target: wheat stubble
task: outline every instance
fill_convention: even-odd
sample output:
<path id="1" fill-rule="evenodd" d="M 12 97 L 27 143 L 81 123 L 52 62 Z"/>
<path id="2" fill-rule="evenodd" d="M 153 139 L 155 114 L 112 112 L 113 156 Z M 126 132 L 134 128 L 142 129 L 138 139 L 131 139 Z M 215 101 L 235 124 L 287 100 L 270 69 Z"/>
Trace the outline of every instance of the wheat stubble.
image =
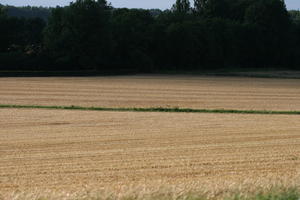
<path id="1" fill-rule="evenodd" d="M 145 108 L 154 107 L 173 107 L 203 109 L 224 109 L 247 110 L 294 111 L 300 110 L 300 79 L 280 79 L 248 78 L 209 77 L 191 76 L 116 76 L 112 77 L 54 78 L 0 78 L 0 104 L 4 104 L 62 106 L 68 106 L 72 105 L 79 106 L 111 107 L 115 108 L 122 107 L 141 107 Z"/>
<path id="2" fill-rule="evenodd" d="M 296 182 L 295 178 L 299 176 L 300 152 L 300 116 L 272 115 L 217 114 L 165 113 L 102 112 L 90 111 L 0 109 L 0 192 L 40 190 L 48 189 L 66 191 L 75 191 L 85 187 L 91 187 L 97 189 L 105 187 L 113 187 L 122 185 L 143 184 L 162 182 L 172 185 L 199 183 L 205 190 L 217 192 L 234 184 L 238 185 L 247 182 L 252 186 L 263 184 L 271 184 L 270 180 L 279 181 L 287 181 L 290 185 Z"/>

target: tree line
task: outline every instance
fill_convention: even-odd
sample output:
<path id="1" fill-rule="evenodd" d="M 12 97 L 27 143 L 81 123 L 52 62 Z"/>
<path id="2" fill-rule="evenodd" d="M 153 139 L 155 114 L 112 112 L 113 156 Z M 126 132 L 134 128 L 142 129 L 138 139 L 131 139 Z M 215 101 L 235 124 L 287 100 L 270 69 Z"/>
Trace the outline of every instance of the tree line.
<path id="1" fill-rule="evenodd" d="M 5 11 L 6 12 L 8 16 L 20 18 L 40 18 L 46 21 L 47 21 L 51 13 L 51 8 L 43 7 L 38 7 L 26 6 L 22 7 L 8 6 L 1 6 L 4 7 Z"/>
<path id="2" fill-rule="evenodd" d="M 49 18 L 21 17 L 9 15 L 5 6 L 0 6 L 0 70 L 39 70 L 43 71 L 78 70 L 90 70 L 120 72 L 125 71 L 143 72 L 164 71 L 212 70 L 242 68 L 300 69 L 300 11 L 287 11 L 286 6 L 283 0 L 195 0 L 191 3 L 187 0 L 177 0 L 169 10 L 154 10 L 114 8 L 105 0 L 78 0 L 68 6 L 46 9 L 45 13 L 49 12 Z"/>

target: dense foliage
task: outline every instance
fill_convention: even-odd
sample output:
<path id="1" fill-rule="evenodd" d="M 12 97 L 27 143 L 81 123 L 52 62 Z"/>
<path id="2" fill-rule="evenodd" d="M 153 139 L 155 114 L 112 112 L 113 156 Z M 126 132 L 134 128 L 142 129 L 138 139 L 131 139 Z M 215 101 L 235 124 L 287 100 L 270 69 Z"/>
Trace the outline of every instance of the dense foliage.
<path id="1" fill-rule="evenodd" d="M 78 0 L 66 7 L 59 7 L 51 9 L 50 19 L 33 18 L 32 13 L 42 9 L 27 8 L 22 10 L 30 13 L 21 18 L 16 14 L 9 14 L 7 7 L 0 6 L 0 70 L 91 70 L 121 72 L 125 71 L 146 72 L 166 70 L 210 70 L 231 68 L 261 68 L 300 69 L 300 11 L 287 11 L 285 4 L 282 0 L 194 0 L 194 6 L 187 0 L 177 0 L 170 10 L 116 9 L 104 0 Z"/>
<path id="2" fill-rule="evenodd" d="M 50 15 L 51 13 L 51 8 L 37 7 L 26 6 L 24 7 L 6 6 L 5 5 L 5 9 L 8 16 L 22 18 L 40 18 L 46 21 Z"/>

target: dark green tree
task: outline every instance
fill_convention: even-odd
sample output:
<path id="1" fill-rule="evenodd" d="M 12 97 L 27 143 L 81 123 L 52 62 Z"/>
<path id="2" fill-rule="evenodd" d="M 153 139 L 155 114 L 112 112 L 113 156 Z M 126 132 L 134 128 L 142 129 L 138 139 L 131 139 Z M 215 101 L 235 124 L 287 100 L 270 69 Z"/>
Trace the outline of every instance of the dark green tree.
<path id="1" fill-rule="evenodd" d="M 250 5 L 247 9 L 245 13 L 245 23 L 256 27 L 256 33 L 255 33 L 257 40 L 257 52 L 259 52 L 257 57 L 260 57 L 260 61 L 261 65 L 266 66 L 278 67 L 285 64 L 288 60 L 289 54 L 289 47 L 291 44 L 289 37 L 290 33 L 290 18 L 287 11 L 284 1 L 280 0 L 257 0 Z"/>
<path id="2" fill-rule="evenodd" d="M 111 52 L 111 36 L 110 20 L 111 6 L 104 0 L 78 0 L 75 2 L 70 4 L 70 6 L 63 8 L 57 8 L 52 11 L 52 16 L 50 17 L 48 25 L 45 32 L 45 44 L 48 50 L 53 53 L 56 58 L 58 63 L 70 63 L 77 66 L 80 69 L 98 69 L 102 71 L 109 61 L 109 56 Z"/>
<path id="3" fill-rule="evenodd" d="M 198 13 L 202 13 L 205 9 L 206 5 L 208 1 L 209 0 L 194 0 L 194 10 Z"/>
<path id="4" fill-rule="evenodd" d="M 254 24 L 266 29 L 273 31 L 279 32 L 286 31 L 290 22 L 290 20 L 288 12 L 286 8 L 286 6 L 283 0 L 256 0 L 249 6 L 245 12 L 245 22 L 250 24 Z"/>
<path id="5" fill-rule="evenodd" d="M 46 21 L 47 21 L 48 17 L 49 17 L 51 8 L 37 7 L 26 6 L 24 7 L 6 6 L 5 7 L 7 11 L 7 15 L 11 17 L 24 18 L 28 19 L 31 18 L 40 18 Z"/>
<path id="6" fill-rule="evenodd" d="M 6 16 L 6 13 L 3 6 L 0 4 L 0 18 L 2 18 Z"/>
<path id="7" fill-rule="evenodd" d="M 292 22 L 296 24 L 300 24 L 300 11 L 298 10 L 292 10 L 290 11 L 289 12 L 290 17 L 292 21 Z"/>
<path id="8" fill-rule="evenodd" d="M 205 6 L 203 11 L 203 15 L 210 18 L 215 18 L 213 17 L 221 18 L 225 18 L 227 17 L 229 13 L 229 9 L 228 2 L 225 0 L 207 0 L 207 3 L 206 1 Z"/>
<path id="9" fill-rule="evenodd" d="M 43 38 L 43 31 L 46 25 L 46 23 L 43 19 L 39 18 L 28 18 L 30 19 L 26 19 L 24 23 L 24 30 L 22 34 L 24 35 L 24 43 L 27 44 L 39 44 L 42 42 Z"/>
<path id="10" fill-rule="evenodd" d="M 187 13 L 191 10 L 191 6 L 189 0 L 176 0 L 176 3 L 173 5 L 172 10 L 179 13 Z"/>
<path id="11" fill-rule="evenodd" d="M 151 28 L 154 22 L 154 19 L 151 14 L 148 10 L 136 9 L 117 9 L 113 11 L 112 20 L 113 35 L 114 45 L 114 61 L 117 66 L 138 69 L 141 71 L 149 71 L 152 66 L 152 62 L 150 48 L 151 43 L 152 39 L 151 32 Z"/>
<path id="12" fill-rule="evenodd" d="M 8 28 L 7 25 L 7 21 L 6 23 L 7 19 L 6 14 L 3 7 L 1 5 L 0 8 L 0 30 L 1 28 L 0 35 L 0 52 L 5 50 L 6 48 L 7 50 L 8 43 L 7 38 L 6 29 Z"/>
<path id="13" fill-rule="evenodd" d="M 0 67 L 7 69 L 37 69 L 42 70 L 46 66 L 54 70 L 89 70 L 94 69 L 122 73 L 129 70 L 136 72 L 147 72 L 155 70 L 178 70 L 182 71 L 207 69 L 211 70 L 238 67 L 247 67 L 256 68 L 267 67 L 274 68 L 299 69 L 300 63 L 300 20 L 298 11 L 287 11 L 285 4 L 282 0 L 194 0 L 194 9 L 191 9 L 189 0 L 177 0 L 172 9 L 163 11 L 157 10 L 129 9 L 114 9 L 104 0 L 78 0 L 68 6 L 53 8 L 45 30 L 43 20 L 32 18 L 37 15 L 43 17 L 48 9 L 27 7 L 23 8 L 12 8 L 3 5 L 0 11 Z"/>

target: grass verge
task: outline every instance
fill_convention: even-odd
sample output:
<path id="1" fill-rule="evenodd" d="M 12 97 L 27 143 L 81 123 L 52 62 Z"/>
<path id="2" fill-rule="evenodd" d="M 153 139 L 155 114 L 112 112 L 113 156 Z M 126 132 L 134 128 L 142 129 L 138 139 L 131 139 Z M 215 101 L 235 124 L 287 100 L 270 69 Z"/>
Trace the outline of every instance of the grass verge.
<path id="1" fill-rule="evenodd" d="M 75 194 L 65 193 L 58 193 L 56 192 L 52 193 L 44 192 L 31 193 L 27 194 L 25 193 L 17 192 L 10 196 L 10 198 L 4 198 L 0 193 L 0 199 L 28 200 L 55 200 L 59 199 L 72 200 L 300 200 L 300 195 L 299 190 L 295 189 L 288 189 L 284 191 L 280 190 L 265 191 L 261 191 L 256 193 L 250 193 L 244 194 L 240 193 L 232 194 L 226 194 L 219 196 L 212 196 L 210 197 L 203 193 L 192 193 L 190 192 L 186 193 L 182 192 L 178 193 L 174 193 L 165 191 L 158 191 L 151 193 L 146 193 L 142 192 L 138 193 L 135 192 L 124 195 L 119 195 L 111 193 L 95 192 L 88 192 Z"/>
<path id="2" fill-rule="evenodd" d="M 289 189 L 286 191 L 275 191 L 277 190 L 266 192 L 260 192 L 256 194 L 252 195 L 240 195 L 238 194 L 232 197 L 227 198 L 224 200 L 299 200 L 300 198 L 300 194 L 298 190 L 296 189 Z"/>
<path id="3" fill-rule="evenodd" d="M 100 111 L 105 111 L 126 112 L 160 112 L 181 113 L 213 113 L 234 114 L 254 114 L 275 115 L 300 115 L 300 111 L 279 111 L 257 110 L 244 110 L 210 109 L 201 109 L 179 108 L 165 108 L 161 107 L 153 108 L 116 108 L 96 107 L 92 107 L 70 106 L 50 106 L 28 105 L 1 105 L 0 103 L 0 109 L 8 108 L 23 109 L 45 109 L 66 110 L 79 110 Z"/>

